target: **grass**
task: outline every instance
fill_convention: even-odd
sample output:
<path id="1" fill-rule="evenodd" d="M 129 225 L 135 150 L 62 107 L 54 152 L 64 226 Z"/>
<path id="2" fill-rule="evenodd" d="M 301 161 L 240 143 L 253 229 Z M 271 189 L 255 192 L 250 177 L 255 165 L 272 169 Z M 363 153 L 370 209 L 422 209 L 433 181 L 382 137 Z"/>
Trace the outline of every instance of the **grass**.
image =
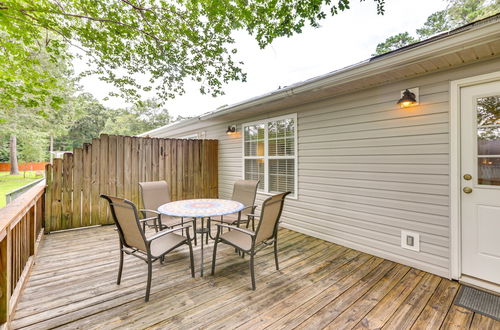
<path id="1" fill-rule="evenodd" d="M 5 207 L 6 202 L 5 195 L 10 192 L 31 182 L 44 176 L 40 175 L 37 176 L 35 171 L 20 172 L 22 173 L 19 175 L 9 175 L 9 172 L 0 172 L 0 208 Z"/>

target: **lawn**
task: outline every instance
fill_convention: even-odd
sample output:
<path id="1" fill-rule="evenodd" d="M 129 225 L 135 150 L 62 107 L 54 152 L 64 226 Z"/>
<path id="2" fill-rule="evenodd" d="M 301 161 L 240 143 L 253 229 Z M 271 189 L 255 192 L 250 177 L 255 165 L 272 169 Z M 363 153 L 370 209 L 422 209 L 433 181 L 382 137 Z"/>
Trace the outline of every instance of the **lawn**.
<path id="1" fill-rule="evenodd" d="M 20 172 L 22 173 L 19 175 L 9 175 L 9 172 L 0 172 L 0 208 L 5 207 L 6 202 L 5 195 L 10 192 L 33 181 L 42 177 L 44 175 L 36 175 L 35 171 Z"/>

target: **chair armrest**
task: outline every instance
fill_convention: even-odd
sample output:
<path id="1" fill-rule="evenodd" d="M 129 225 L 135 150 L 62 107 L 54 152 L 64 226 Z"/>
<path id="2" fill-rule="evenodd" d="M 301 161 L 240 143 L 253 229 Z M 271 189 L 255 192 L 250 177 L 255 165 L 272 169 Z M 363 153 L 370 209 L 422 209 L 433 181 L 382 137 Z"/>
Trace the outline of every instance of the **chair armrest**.
<path id="1" fill-rule="evenodd" d="M 247 214 L 248 217 L 260 218 L 260 216 L 256 214 Z"/>
<path id="2" fill-rule="evenodd" d="M 139 219 L 139 222 L 146 222 L 151 220 L 155 220 L 159 218 L 156 216 L 155 217 L 151 217 L 142 219 Z"/>
<path id="3" fill-rule="evenodd" d="M 158 215 L 160 215 L 160 212 L 156 211 L 157 210 L 145 209 L 141 209 L 137 211 L 142 212 L 144 212 L 142 213 L 147 212 L 154 213 Z"/>
<path id="4" fill-rule="evenodd" d="M 154 240 L 159 238 L 167 234 L 169 234 L 176 231 L 185 229 L 187 230 L 192 226 L 181 226 L 183 227 L 179 227 L 166 230 L 163 230 L 148 238 L 147 239 L 147 240 L 149 243 Z"/>
<path id="5" fill-rule="evenodd" d="M 239 231 L 243 233 L 251 236 L 255 236 L 255 233 L 249 230 L 235 226 L 230 225 L 226 224 L 217 224 L 218 227 L 229 228 L 229 229 Z"/>

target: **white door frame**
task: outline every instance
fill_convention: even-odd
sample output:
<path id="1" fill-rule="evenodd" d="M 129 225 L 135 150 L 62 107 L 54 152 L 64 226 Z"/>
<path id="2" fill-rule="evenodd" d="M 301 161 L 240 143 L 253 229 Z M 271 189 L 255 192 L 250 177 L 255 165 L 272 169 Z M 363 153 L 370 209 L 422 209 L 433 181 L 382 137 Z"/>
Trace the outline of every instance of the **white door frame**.
<path id="1" fill-rule="evenodd" d="M 474 85 L 500 80 L 500 71 L 490 73 L 472 77 L 456 80 L 450 82 L 450 255 L 450 278 L 459 280 L 462 274 L 461 263 L 461 173 L 460 169 L 461 163 L 461 138 L 460 134 L 461 126 L 460 119 L 461 111 L 460 106 L 461 88 Z"/>

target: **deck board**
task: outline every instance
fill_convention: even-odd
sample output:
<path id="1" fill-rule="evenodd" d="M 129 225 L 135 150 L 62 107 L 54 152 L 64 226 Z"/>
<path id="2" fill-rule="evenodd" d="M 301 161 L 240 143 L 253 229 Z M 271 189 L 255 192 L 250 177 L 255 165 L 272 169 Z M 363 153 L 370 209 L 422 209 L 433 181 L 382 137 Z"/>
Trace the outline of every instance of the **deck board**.
<path id="1" fill-rule="evenodd" d="M 180 249 L 168 255 L 164 264 L 154 263 L 150 303 L 144 303 L 146 268 L 145 262 L 126 255 L 121 286 L 116 284 L 118 261 L 118 237 L 112 226 L 101 227 L 46 235 L 41 245 L 36 262 L 11 324 L 13 329 L 86 328 L 138 328 L 279 329 L 301 328 L 362 329 L 401 329 L 429 327 L 434 328 L 480 328 L 500 329 L 500 322 L 453 305 L 453 300 L 460 286 L 455 282 L 380 258 L 281 228 L 279 235 L 280 270 L 276 272 L 271 247 L 260 252 L 256 258 L 256 292 L 250 289 L 248 258 L 240 258 L 232 248 L 222 245 L 217 257 L 216 276 L 209 275 L 212 246 L 211 242 L 205 251 L 205 278 L 199 278 L 199 247 L 195 247 L 196 278 L 190 277 L 187 249 Z"/>

